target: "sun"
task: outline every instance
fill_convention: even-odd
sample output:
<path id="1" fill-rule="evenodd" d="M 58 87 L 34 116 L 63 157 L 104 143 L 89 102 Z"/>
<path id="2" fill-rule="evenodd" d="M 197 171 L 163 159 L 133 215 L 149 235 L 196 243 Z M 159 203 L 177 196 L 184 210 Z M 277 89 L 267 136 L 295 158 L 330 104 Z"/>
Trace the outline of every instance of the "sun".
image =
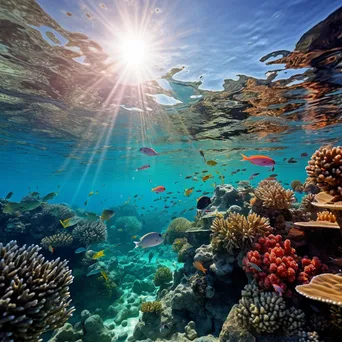
<path id="1" fill-rule="evenodd" d="M 142 66 L 147 62 L 148 50 L 148 46 L 145 39 L 141 37 L 129 37 L 124 40 L 121 44 L 120 49 L 120 61 L 130 67 L 138 66 Z"/>

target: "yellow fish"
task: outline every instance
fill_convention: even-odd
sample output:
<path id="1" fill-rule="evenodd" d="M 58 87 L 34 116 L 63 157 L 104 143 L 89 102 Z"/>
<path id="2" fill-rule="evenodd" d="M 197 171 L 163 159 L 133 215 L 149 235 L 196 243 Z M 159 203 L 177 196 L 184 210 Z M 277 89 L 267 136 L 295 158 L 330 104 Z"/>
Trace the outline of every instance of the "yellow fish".
<path id="1" fill-rule="evenodd" d="M 95 194 L 96 195 L 100 192 L 96 191 Z"/>
<path id="2" fill-rule="evenodd" d="M 54 253 L 54 249 L 55 250 L 50 244 L 48 247 L 48 250 L 52 253 Z"/>
<path id="3" fill-rule="evenodd" d="M 94 193 L 94 191 L 90 191 L 92 192 L 89 192 L 88 196 L 91 197 Z"/>
<path id="4" fill-rule="evenodd" d="M 138 236 L 134 235 L 133 234 L 132 239 L 137 239 L 137 237 Z"/>
<path id="5" fill-rule="evenodd" d="M 20 209 L 20 204 L 15 202 L 8 202 L 5 206 L 3 210 L 3 213 L 10 214 L 11 214 Z"/>
<path id="6" fill-rule="evenodd" d="M 209 175 L 205 175 L 207 176 L 202 177 L 202 181 L 204 181 L 204 182 L 213 177 L 212 176 L 210 173 Z"/>
<path id="7" fill-rule="evenodd" d="M 184 193 L 184 195 L 188 197 L 189 196 L 190 196 L 193 191 L 193 189 L 186 189 Z"/>
<path id="8" fill-rule="evenodd" d="M 95 255 L 91 258 L 94 259 L 98 259 L 104 256 L 105 256 L 104 251 L 105 250 L 102 250 L 98 252 L 94 254 Z"/>
<path id="9" fill-rule="evenodd" d="M 221 173 L 217 170 L 214 171 L 219 175 Z"/>
<path id="10" fill-rule="evenodd" d="M 105 280 L 107 282 L 109 278 L 108 277 L 107 273 L 103 271 L 100 272 L 103 277 Z"/>
<path id="11" fill-rule="evenodd" d="M 223 175 L 220 177 L 222 181 L 222 184 L 224 184 L 225 177 Z"/>
<path id="12" fill-rule="evenodd" d="M 216 183 L 213 183 L 212 186 L 214 188 L 216 188 L 217 184 L 216 186 Z"/>
<path id="13" fill-rule="evenodd" d="M 210 160 L 205 163 L 210 166 L 214 166 L 217 165 L 217 162 L 213 160 Z"/>
<path id="14" fill-rule="evenodd" d="M 80 221 L 80 218 L 76 216 L 70 218 L 63 220 L 65 221 L 60 220 L 61 225 L 62 223 L 63 228 L 67 228 L 76 224 Z"/>

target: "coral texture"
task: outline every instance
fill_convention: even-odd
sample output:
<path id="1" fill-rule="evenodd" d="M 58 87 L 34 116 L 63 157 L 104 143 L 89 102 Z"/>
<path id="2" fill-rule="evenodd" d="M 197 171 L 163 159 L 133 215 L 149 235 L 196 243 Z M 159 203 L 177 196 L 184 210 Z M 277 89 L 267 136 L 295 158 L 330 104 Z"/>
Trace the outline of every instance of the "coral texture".
<path id="1" fill-rule="evenodd" d="M 136 234 L 140 232 L 142 227 L 142 223 L 134 216 L 123 216 L 116 219 L 115 224 L 117 228 L 122 229 L 129 234 L 132 235 Z"/>
<path id="2" fill-rule="evenodd" d="M 172 281 L 172 274 L 171 270 L 167 267 L 161 267 L 157 269 L 157 270 L 154 277 L 154 284 L 157 286 L 162 286 Z"/>
<path id="3" fill-rule="evenodd" d="M 291 182 L 291 187 L 293 190 L 294 191 L 301 193 L 303 192 L 304 188 L 302 182 L 298 180 L 295 180 Z"/>
<path id="4" fill-rule="evenodd" d="M 254 213 L 251 214 L 246 217 L 237 213 L 231 213 L 227 219 L 220 218 L 216 218 L 213 222 L 211 229 L 212 230 L 211 241 L 214 250 L 219 251 L 225 250 L 229 253 L 234 253 L 235 250 L 247 250 L 257 238 L 270 232 L 272 228 L 270 227 L 268 219 L 262 217 Z"/>
<path id="5" fill-rule="evenodd" d="M 14 240 L 6 245 L 0 244 L 0 340 L 5 342 L 8 341 L 38 341 L 41 333 L 61 327 L 68 320 L 75 308 L 69 308 L 70 302 L 69 286 L 73 280 L 71 272 L 67 266 L 67 261 L 61 261 L 57 259 L 53 261 L 45 261 L 43 256 L 39 252 L 40 248 L 33 245 L 29 247 L 24 246 L 20 248 Z"/>
<path id="6" fill-rule="evenodd" d="M 301 259 L 301 263 L 303 271 L 299 273 L 299 275 L 297 279 L 298 283 L 305 284 L 309 283 L 312 278 L 317 275 L 328 271 L 328 266 L 322 263 L 318 257 L 314 257 L 310 259 L 306 256 Z"/>
<path id="7" fill-rule="evenodd" d="M 48 249 L 50 245 L 51 246 L 54 248 L 62 247 L 66 247 L 72 244 L 73 240 L 73 238 L 71 234 L 67 233 L 58 233 L 60 234 L 55 234 L 51 236 L 46 237 L 42 239 L 40 244 L 46 249 Z"/>
<path id="8" fill-rule="evenodd" d="M 263 180 L 259 184 L 255 191 L 255 195 L 258 199 L 262 201 L 264 207 L 271 209 L 275 209 L 279 210 L 288 209 L 295 200 L 294 194 L 292 190 L 287 190 L 282 187 L 281 184 L 275 181 Z"/>
<path id="9" fill-rule="evenodd" d="M 317 221 L 327 221 L 332 223 L 336 223 L 336 216 L 332 213 L 328 211 L 324 211 L 322 212 L 318 212 L 317 215 Z"/>
<path id="10" fill-rule="evenodd" d="M 165 239 L 168 244 L 173 244 L 174 240 L 178 238 L 184 238 L 185 236 L 185 232 L 189 229 L 190 229 L 192 225 L 190 221 L 185 218 L 181 217 L 180 217 L 173 220 L 168 227 L 165 234 Z"/>
<path id="11" fill-rule="evenodd" d="M 156 313 L 162 310 L 162 303 L 159 301 L 152 301 L 150 302 L 143 302 L 141 305 L 141 311 L 144 313 L 148 312 L 149 313 Z"/>
<path id="12" fill-rule="evenodd" d="M 78 224 L 72 231 L 73 238 L 83 244 L 88 245 L 94 243 L 98 243 L 106 241 L 107 237 L 107 228 L 105 224 L 101 221 L 97 220 L 98 221 L 87 221 L 81 220 Z"/>
<path id="13" fill-rule="evenodd" d="M 313 194 L 306 194 L 302 199 L 300 208 L 307 212 L 315 211 L 316 210 L 314 206 L 311 204 L 314 200 L 315 199 L 315 195 Z"/>
<path id="14" fill-rule="evenodd" d="M 58 219 L 63 221 L 64 220 L 72 217 L 76 215 L 75 214 L 73 210 L 66 205 L 58 204 L 51 204 L 46 203 L 42 204 L 43 209 L 42 212 L 43 215 L 48 215 L 57 217 Z"/>

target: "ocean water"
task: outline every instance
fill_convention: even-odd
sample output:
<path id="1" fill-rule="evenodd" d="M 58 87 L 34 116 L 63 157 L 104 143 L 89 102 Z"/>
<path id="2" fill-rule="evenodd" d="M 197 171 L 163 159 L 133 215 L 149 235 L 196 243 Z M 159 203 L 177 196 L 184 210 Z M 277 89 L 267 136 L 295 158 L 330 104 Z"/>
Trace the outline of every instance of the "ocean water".
<path id="1" fill-rule="evenodd" d="M 210 242 L 210 225 L 201 223 L 200 217 L 214 211 L 197 211 L 197 201 L 201 196 L 216 197 L 218 190 L 229 184 L 237 189 L 241 181 L 249 181 L 253 188 L 269 177 L 289 190 L 294 179 L 304 183 L 307 177 L 306 168 L 312 154 L 322 146 L 341 146 L 342 67 L 342 9 L 339 1 L 220 1 L 149 1 L 125 0 L 105 1 L 1 0 L 0 5 L 0 194 L 1 198 L 0 243 L 16 240 L 19 245 L 43 245 L 41 252 L 47 260 L 67 259 L 75 281 L 70 285 L 72 304 L 76 309 L 69 321 L 73 326 L 73 336 L 60 336 L 45 324 L 44 341 L 122 341 L 164 340 L 185 341 L 207 336 L 208 341 L 216 341 L 232 306 L 238 302 L 241 290 L 250 279 L 244 277 L 241 265 L 237 275 L 217 276 L 208 260 L 195 258 L 195 249 Z M 195 274 L 203 275 L 203 271 L 192 265 L 198 259 L 209 270 L 206 279 L 217 293 L 232 291 L 230 301 L 221 306 L 217 300 L 198 307 L 210 313 L 196 313 L 172 306 L 172 298 L 177 297 L 177 288 Z M 165 233 L 173 220 L 181 216 L 207 232 L 205 237 L 191 242 L 193 250 L 185 259 L 177 257 L 173 239 L 154 247 L 134 250 L 134 243 L 150 232 Z M 88 239 L 85 231 L 75 235 L 74 228 L 93 221 L 104 223 L 108 238 Z M 300 257 L 317 255 L 326 263 L 330 257 L 339 257 L 337 248 L 329 256 L 323 246 L 297 250 Z M 162 301 L 164 313 L 151 319 L 141 312 L 141 302 Z M 68 233 L 74 240 L 62 246 L 42 243 L 42 239 L 61 233 Z M 261 155 L 273 159 L 274 167 L 264 167 L 242 159 L 242 154 L 249 156 Z M 166 284 L 156 285 L 154 280 L 158 267 L 168 267 L 173 276 Z M 238 204 L 245 217 L 252 208 L 248 198 L 241 196 L 228 204 Z M 0 338 L 9 342 L 13 336 L 1 334 L 17 327 L 1 324 L 1 317 L 9 314 L 0 306 Z M 75 215 L 83 220 L 65 229 L 60 222 Z M 90 318 L 97 314 L 105 325 L 96 331 Z M 309 192 L 295 191 L 294 207 Z M 299 305 L 310 321 L 310 302 Z M 62 204 L 71 210 L 63 215 L 52 204 Z M 153 148 L 158 155 L 150 156 L 140 151 L 144 147 Z M 113 209 L 113 217 L 103 220 L 102 212 Z M 39 202 L 33 209 L 21 205 L 27 201 Z M 334 339 L 337 335 L 319 332 L 321 338 Z M 5 207 L 12 202 L 19 205 L 7 213 Z M 324 316 L 328 309 L 319 307 L 318 311 Z M 165 187 L 161 193 L 152 190 L 159 186 Z M 276 215 L 267 216 L 274 226 Z M 172 316 L 165 313 L 168 308 L 176 313 Z M 98 251 L 104 251 L 104 256 L 94 257 Z M 204 321 L 203 316 L 209 317 L 211 324 Z M 187 325 L 191 321 L 195 322 L 196 328 Z M 236 294 L 230 287 L 236 283 Z M 88 250 L 75 253 L 81 247 Z M 16 335 L 13 341 L 23 341 Z"/>

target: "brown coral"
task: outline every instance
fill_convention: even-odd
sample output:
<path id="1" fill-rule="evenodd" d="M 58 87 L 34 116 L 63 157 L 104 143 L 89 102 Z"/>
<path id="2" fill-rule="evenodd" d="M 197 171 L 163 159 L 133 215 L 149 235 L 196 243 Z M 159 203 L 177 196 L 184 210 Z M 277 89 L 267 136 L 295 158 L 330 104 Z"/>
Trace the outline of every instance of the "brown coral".
<path id="1" fill-rule="evenodd" d="M 306 194 L 302 199 L 301 203 L 300 208 L 307 212 L 310 212 L 315 210 L 315 207 L 311 204 L 315 199 L 315 195 L 313 194 Z"/>
<path id="2" fill-rule="evenodd" d="M 317 221 L 327 221 L 332 223 L 336 223 L 336 216 L 332 213 L 328 211 L 324 211 L 322 212 L 318 212 L 317 215 Z"/>
<path id="3" fill-rule="evenodd" d="M 98 243 L 103 242 L 107 240 L 107 228 L 105 224 L 101 221 L 97 220 L 98 221 L 86 221 L 82 220 L 75 228 L 72 233 L 74 239 L 79 241 L 83 244 L 87 245 L 87 246 L 93 243 Z"/>
<path id="4" fill-rule="evenodd" d="M 51 236 L 46 237 L 42 239 L 40 244 L 46 249 L 48 249 L 50 245 L 51 246 L 54 248 L 62 247 L 66 247 L 72 244 L 73 240 L 73 238 L 71 234 L 65 233 L 58 233 L 60 234 L 55 234 Z"/>
<path id="5" fill-rule="evenodd" d="M 259 184 L 255 191 L 255 195 L 258 199 L 262 201 L 264 207 L 271 209 L 275 209 L 279 210 L 288 209 L 295 200 L 294 194 L 292 190 L 287 190 L 282 187 L 281 184 L 275 181 L 263 180 Z"/>
<path id="6" fill-rule="evenodd" d="M 339 146 L 335 147 L 326 146 L 328 147 L 322 147 L 314 153 L 308 163 L 306 169 L 308 176 L 308 181 L 315 184 L 323 191 L 339 199 L 342 199 L 342 147 Z"/>
<path id="7" fill-rule="evenodd" d="M 295 180 L 291 182 L 291 187 L 293 190 L 294 191 L 301 193 L 303 192 L 304 188 L 304 187 L 301 181 L 297 180 Z"/>
<path id="8" fill-rule="evenodd" d="M 211 244 L 215 250 L 225 250 L 232 254 L 237 249 L 246 250 L 251 246 L 255 239 L 266 234 L 272 230 L 267 219 L 254 213 L 251 214 L 246 217 L 237 213 L 231 213 L 227 219 L 220 218 L 216 218 L 211 226 L 212 234 Z"/>
<path id="9" fill-rule="evenodd" d="M 312 278 L 311 282 L 308 284 L 296 286 L 296 291 L 302 295 L 313 300 L 329 303 L 335 305 L 342 306 L 342 276 L 337 275 L 328 273 L 323 273 Z"/>

